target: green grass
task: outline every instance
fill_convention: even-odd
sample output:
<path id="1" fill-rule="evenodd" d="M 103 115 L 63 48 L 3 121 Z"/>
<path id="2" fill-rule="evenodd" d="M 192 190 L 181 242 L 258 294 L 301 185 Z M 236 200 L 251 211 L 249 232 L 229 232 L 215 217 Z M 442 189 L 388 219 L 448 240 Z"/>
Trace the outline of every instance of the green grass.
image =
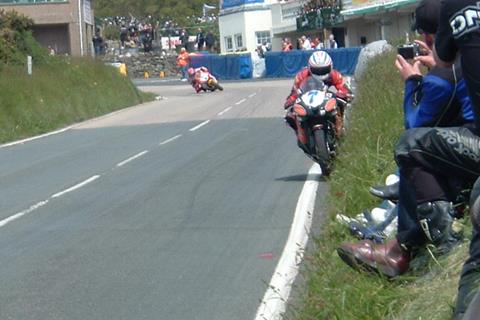
<path id="1" fill-rule="evenodd" d="M 62 59 L 56 58 L 34 66 L 32 76 L 27 76 L 26 67 L 6 65 L 0 66 L 0 142 L 10 141 L 43 133 L 119 109 L 137 104 L 152 99 L 152 96 L 138 91 L 128 78 L 120 76 L 118 70 L 91 59 Z"/>
<path id="2" fill-rule="evenodd" d="M 456 295 L 459 275 L 468 247 L 467 241 L 448 255 L 433 259 L 429 249 L 412 263 L 412 270 L 404 276 L 391 280 L 375 275 L 356 272 L 341 261 L 336 252 L 336 248 L 343 242 L 354 242 L 359 241 L 350 236 L 346 228 L 335 221 L 335 215 L 341 212 L 353 217 L 367 208 L 371 208 L 380 203 L 368 193 L 368 188 L 372 185 L 384 183 L 385 177 L 396 169 L 393 157 L 394 146 L 403 130 L 403 111 L 402 105 L 404 84 L 394 66 L 395 54 L 391 53 L 377 58 L 370 63 L 369 69 L 362 79 L 357 79 L 356 101 L 351 111 L 348 131 L 340 149 L 330 181 L 330 193 L 325 199 L 328 215 L 320 235 L 316 235 L 312 251 L 307 255 L 304 269 L 301 274 L 304 279 L 302 287 L 297 289 L 300 293 L 299 302 L 289 308 L 285 319 L 337 319 L 341 320 L 356 319 L 374 320 L 379 319 L 450 319 Z"/>

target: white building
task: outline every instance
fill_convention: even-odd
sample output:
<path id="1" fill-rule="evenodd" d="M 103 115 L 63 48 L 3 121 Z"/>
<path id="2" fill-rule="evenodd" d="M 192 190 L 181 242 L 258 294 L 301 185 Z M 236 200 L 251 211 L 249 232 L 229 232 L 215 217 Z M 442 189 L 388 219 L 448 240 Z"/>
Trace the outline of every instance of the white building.
<path id="1" fill-rule="evenodd" d="M 220 45 L 222 53 L 242 51 L 254 52 L 258 45 L 267 42 L 272 44 L 272 48 L 275 52 L 281 49 L 281 39 L 287 37 L 291 39 L 294 46 L 296 39 L 303 35 L 313 38 L 318 37 L 324 40 L 332 32 L 340 46 L 354 47 L 382 39 L 393 42 L 405 37 L 406 33 L 410 31 L 413 20 L 413 14 L 416 6 L 420 0 L 348 0 L 342 1 L 342 12 L 343 22 L 339 23 L 333 27 L 322 29 L 314 28 L 301 30 L 297 30 L 297 18 L 303 6 L 309 0 L 222 0 L 220 4 L 219 28 L 220 32 Z"/>
<path id="2" fill-rule="evenodd" d="M 366 44 L 376 40 L 386 40 L 390 42 L 394 42 L 405 37 L 406 33 L 411 32 L 411 26 L 413 22 L 415 8 L 421 0 L 345 0 L 343 3 L 343 9 L 341 13 L 345 21 L 343 25 L 346 30 L 345 41 L 347 46 L 352 47 Z"/>
<path id="3" fill-rule="evenodd" d="M 259 44 L 266 42 L 271 43 L 272 33 L 272 23 L 271 4 L 279 1 L 277 0 L 224 0 L 220 2 L 219 28 L 220 32 L 220 43 L 221 53 L 240 51 L 247 51 L 251 52 L 255 50 Z"/>

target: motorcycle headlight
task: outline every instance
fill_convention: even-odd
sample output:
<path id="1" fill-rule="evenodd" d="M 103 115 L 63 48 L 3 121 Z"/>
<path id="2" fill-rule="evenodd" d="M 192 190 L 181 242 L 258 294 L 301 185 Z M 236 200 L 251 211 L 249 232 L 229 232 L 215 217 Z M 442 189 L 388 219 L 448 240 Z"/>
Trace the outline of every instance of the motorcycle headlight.
<path id="1" fill-rule="evenodd" d="M 299 104 L 295 104 L 293 108 L 294 113 L 301 117 L 305 117 L 307 115 L 307 111 L 303 106 Z"/>
<path id="2" fill-rule="evenodd" d="M 333 99 L 329 99 L 325 104 L 324 108 L 327 112 L 331 112 L 336 109 L 336 100 L 332 98 Z"/>

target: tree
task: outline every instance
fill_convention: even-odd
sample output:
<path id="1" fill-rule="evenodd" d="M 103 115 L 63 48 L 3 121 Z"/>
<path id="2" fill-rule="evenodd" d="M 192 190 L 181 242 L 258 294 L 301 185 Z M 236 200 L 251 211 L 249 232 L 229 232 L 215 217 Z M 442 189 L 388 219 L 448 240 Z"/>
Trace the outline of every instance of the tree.
<path id="1" fill-rule="evenodd" d="M 102 17 L 125 16 L 145 17 L 149 15 L 158 19 L 161 21 L 172 20 L 183 26 L 187 26 L 191 23 L 192 17 L 201 17 L 203 5 L 207 1 L 203 0 L 177 1 L 179 0 L 97 0 L 93 2 L 96 16 Z"/>

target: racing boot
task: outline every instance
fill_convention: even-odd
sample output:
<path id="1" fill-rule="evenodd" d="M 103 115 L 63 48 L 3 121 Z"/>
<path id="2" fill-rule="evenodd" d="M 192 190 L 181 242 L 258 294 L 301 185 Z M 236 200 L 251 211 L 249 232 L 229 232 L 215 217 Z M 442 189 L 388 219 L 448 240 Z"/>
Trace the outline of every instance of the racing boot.
<path id="1" fill-rule="evenodd" d="M 390 185 L 378 186 L 376 186 L 370 187 L 369 191 L 371 194 L 384 200 L 397 201 L 398 201 L 399 197 L 400 189 L 400 184 L 401 183 L 397 182 Z"/>
<path id="2" fill-rule="evenodd" d="M 408 270 L 411 257 L 410 252 L 399 243 L 397 239 L 393 239 L 384 244 L 377 244 L 370 240 L 364 240 L 357 243 L 346 243 L 337 248 L 337 252 L 341 259 L 356 270 L 379 273 L 391 278 L 395 277 L 404 273 Z"/>
<path id="3" fill-rule="evenodd" d="M 452 203 L 445 201 L 435 201 L 433 202 L 429 202 L 423 203 L 417 206 L 417 215 L 420 225 L 428 240 L 442 251 L 447 251 L 452 247 L 454 243 L 458 242 L 458 236 L 455 236 L 452 230 L 453 217 L 455 213 Z"/>

